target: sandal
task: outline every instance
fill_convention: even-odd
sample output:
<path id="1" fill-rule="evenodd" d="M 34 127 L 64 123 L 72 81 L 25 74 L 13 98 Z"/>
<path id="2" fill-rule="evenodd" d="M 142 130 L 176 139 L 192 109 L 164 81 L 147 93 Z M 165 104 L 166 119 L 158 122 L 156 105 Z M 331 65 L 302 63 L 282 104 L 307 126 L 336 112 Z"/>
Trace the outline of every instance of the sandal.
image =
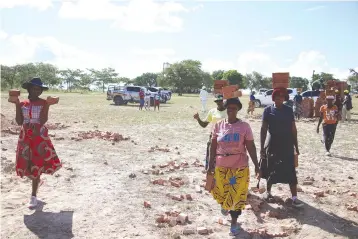
<path id="1" fill-rule="evenodd" d="M 230 231 L 230 236 L 235 236 L 239 235 L 240 231 L 240 227 L 237 223 L 235 226 L 231 226 Z"/>

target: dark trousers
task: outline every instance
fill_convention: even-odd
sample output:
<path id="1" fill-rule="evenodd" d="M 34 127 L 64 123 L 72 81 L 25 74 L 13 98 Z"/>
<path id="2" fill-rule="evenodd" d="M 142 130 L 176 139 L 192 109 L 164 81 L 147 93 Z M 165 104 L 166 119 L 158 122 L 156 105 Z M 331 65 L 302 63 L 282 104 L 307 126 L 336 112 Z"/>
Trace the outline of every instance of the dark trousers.
<path id="1" fill-rule="evenodd" d="M 323 127 L 323 135 L 324 139 L 325 147 L 327 151 L 330 151 L 331 147 L 333 143 L 337 126 L 337 124 L 324 124 Z"/>

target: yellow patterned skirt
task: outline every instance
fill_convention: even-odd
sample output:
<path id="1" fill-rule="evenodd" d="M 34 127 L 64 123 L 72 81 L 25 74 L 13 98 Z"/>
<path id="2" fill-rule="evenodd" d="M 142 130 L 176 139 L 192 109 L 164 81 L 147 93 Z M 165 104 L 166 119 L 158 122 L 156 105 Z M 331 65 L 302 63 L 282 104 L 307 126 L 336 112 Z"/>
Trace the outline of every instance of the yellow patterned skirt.
<path id="1" fill-rule="evenodd" d="M 216 201 L 221 205 L 223 209 L 230 211 L 234 211 L 243 210 L 245 207 L 247 198 L 250 176 L 249 167 L 238 169 L 233 169 L 221 167 L 216 167 L 214 176 L 215 180 L 215 185 L 211 193 Z"/>

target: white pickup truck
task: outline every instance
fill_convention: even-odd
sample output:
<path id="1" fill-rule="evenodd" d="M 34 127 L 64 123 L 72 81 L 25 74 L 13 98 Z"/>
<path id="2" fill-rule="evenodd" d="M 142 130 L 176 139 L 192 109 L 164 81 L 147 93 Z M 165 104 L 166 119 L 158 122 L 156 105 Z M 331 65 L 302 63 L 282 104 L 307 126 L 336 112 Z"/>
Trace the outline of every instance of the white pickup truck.
<path id="1" fill-rule="evenodd" d="M 265 92 L 264 93 L 260 92 L 259 93 L 254 95 L 255 99 L 255 107 L 258 108 L 262 106 L 267 106 L 272 105 L 275 103 L 272 101 L 272 97 L 273 89 L 269 90 L 268 90 Z M 294 98 L 297 93 L 297 89 L 288 88 L 287 90 L 288 90 L 290 101 L 293 101 Z"/>

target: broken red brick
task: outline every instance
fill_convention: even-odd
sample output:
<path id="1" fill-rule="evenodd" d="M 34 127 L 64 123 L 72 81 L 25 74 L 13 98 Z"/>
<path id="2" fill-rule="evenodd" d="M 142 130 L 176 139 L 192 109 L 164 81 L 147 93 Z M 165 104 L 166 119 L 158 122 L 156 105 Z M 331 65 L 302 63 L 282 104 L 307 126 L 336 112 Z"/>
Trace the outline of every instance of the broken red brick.
<path id="1" fill-rule="evenodd" d="M 207 235 L 209 232 L 207 228 L 205 227 L 198 227 L 197 230 L 198 234 L 203 235 Z"/>
<path id="2" fill-rule="evenodd" d="M 191 235 L 196 233 L 196 230 L 193 228 L 184 228 L 183 233 L 185 235 Z"/>
<path id="3" fill-rule="evenodd" d="M 158 185 L 164 186 L 166 182 L 166 180 L 160 179 L 156 179 L 158 180 L 154 180 L 153 183 L 153 184 Z"/>
<path id="4" fill-rule="evenodd" d="M 148 201 L 144 201 L 144 207 L 147 208 L 151 208 L 151 203 Z"/>
<path id="5" fill-rule="evenodd" d="M 324 197 L 325 196 L 324 191 L 318 191 L 320 192 L 316 192 L 313 194 L 317 197 Z"/>
<path id="6" fill-rule="evenodd" d="M 172 186 L 180 188 L 179 187 L 181 186 L 180 183 L 179 183 L 175 181 L 172 181 L 170 182 Z"/>
<path id="7" fill-rule="evenodd" d="M 165 216 L 164 215 L 160 215 L 156 218 L 156 222 L 159 223 L 165 223 Z"/>
<path id="8" fill-rule="evenodd" d="M 171 196 L 172 201 L 173 200 L 180 201 L 184 200 L 180 197 L 182 196 Z"/>
<path id="9" fill-rule="evenodd" d="M 187 200 L 192 201 L 193 199 L 191 195 L 189 194 L 187 194 L 186 197 Z"/>
<path id="10" fill-rule="evenodd" d="M 351 211 L 355 211 L 358 212 L 358 206 L 356 205 L 357 206 L 352 205 L 348 205 L 347 208 L 347 210 Z"/>

